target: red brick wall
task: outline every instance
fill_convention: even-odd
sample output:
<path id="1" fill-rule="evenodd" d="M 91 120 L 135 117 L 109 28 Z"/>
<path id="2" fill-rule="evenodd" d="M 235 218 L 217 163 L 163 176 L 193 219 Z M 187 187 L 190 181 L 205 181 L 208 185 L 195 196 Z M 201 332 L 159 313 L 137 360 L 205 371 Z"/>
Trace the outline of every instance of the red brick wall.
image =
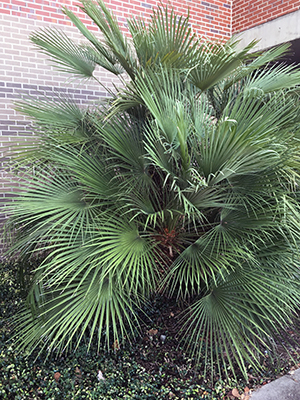
<path id="1" fill-rule="evenodd" d="M 31 32 L 46 26 L 61 28 L 74 40 L 81 41 L 82 37 L 66 16 L 62 13 L 61 9 L 64 5 L 75 12 L 85 23 L 90 29 L 97 30 L 90 20 L 76 5 L 81 2 L 77 0 L 0 0 L 0 137 L 0 148 L 4 141 L 9 141 L 11 136 L 7 127 L 19 120 L 25 120 L 22 116 L 15 113 L 12 104 L 22 90 L 32 95 L 46 87 L 48 92 L 53 89 L 57 90 L 74 89 L 80 98 L 80 102 L 91 100 L 91 96 L 99 97 L 99 88 L 91 81 L 87 82 L 66 82 L 66 75 L 53 70 L 44 56 L 35 49 L 28 39 Z M 211 38 L 220 39 L 228 39 L 231 34 L 231 0 L 170 0 L 171 4 L 179 14 L 186 15 L 189 6 L 192 26 L 199 35 L 205 35 Z M 159 4 L 159 0 L 104 0 L 108 7 L 113 10 L 121 26 L 126 29 L 126 19 L 134 15 L 141 15 L 147 18 L 150 14 L 152 8 Z M 113 75 L 103 71 L 98 71 L 102 82 L 106 85 L 112 81 Z M 84 99 L 84 91 L 89 90 L 88 95 Z M 15 134 L 19 127 L 11 133 Z M 95 91 L 92 95 L 89 91 Z M 164 4 L 168 0 L 163 0 Z M 104 90 L 100 87 L 100 92 Z"/>
<path id="2" fill-rule="evenodd" d="M 178 0 L 170 2 L 177 12 L 186 15 L 189 7 L 191 14 L 191 22 L 198 33 L 214 38 L 228 38 L 231 34 L 231 6 L 232 0 L 208 0 L 204 1 L 200 0 Z M 74 11 L 84 20 L 90 28 L 96 30 L 97 28 L 91 25 L 90 21 L 76 6 L 79 2 L 75 0 L 31 0 L 27 1 L 19 0 L 2 0 L 0 3 L 0 13 L 24 18 L 39 20 L 51 24 L 60 24 L 71 25 L 67 17 L 61 11 L 61 7 L 65 6 Z M 117 16 L 120 23 L 126 23 L 126 19 L 132 16 L 141 15 L 147 18 L 151 14 L 151 9 L 159 4 L 160 0 L 106 0 L 105 2 L 109 9 L 113 10 Z"/>
<path id="3" fill-rule="evenodd" d="M 269 21 L 286 14 L 300 9 L 300 0 L 233 0 L 232 13 L 232 33 L 235 33 L 243 31 L 252 27 Z"/>

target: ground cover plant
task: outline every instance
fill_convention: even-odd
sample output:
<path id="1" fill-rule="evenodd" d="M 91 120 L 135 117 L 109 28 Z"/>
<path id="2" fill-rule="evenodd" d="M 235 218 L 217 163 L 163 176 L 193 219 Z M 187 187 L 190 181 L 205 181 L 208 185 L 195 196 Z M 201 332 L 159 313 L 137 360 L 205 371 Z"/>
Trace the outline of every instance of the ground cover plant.
<path id="1" fill-rule="evenodd" d="M 18 110 L 33 118 L 37 126 L 35 137 L 16 147 L 12 165 L 18 186 L 22 186 L 10 207 L 12 215 L 6 228 L 11 257 L 41 259 L 33 277 L 26 308 L 18 315 L 16 341 L 21 349 L 31 352 L 38 348 L 61 353 L 77 346 L 86 338 L 89 350 L 122 346 L 123 338 L 134 337 L 148 302 L 156 294 L 172 299 L 181 312 L 176 317 L 178 335 L 184 348 L 202 369 L 202 373 L 221 376 L 238 368 L 246 378 L 249 365 L 259 370 L 266 351 L 273 353 L 275 339 L 291 324 L 298 308 L 300 298 L 299 275 L 299 111 L 297 87 L 300 75 L 296 68 L 275 62 L 289 48 L 285 45 L 259 54 L 251 54 L 254 43 L 241 50 L 233 40 L 225 44 L 210 42 L 193 34 L 187 18 L 176 15 L 171 8 L 157 8 L 149 24 L 138 18 L 128 21 L 129 36 L 123 33 L 112 14 L 101 1 L 82 0 L 82 9 L 95 23 L 102 35 L 100 40 L 68 9 L 62 9 L 86 39 L 83 45 L 74 44 L 63 32 L 49 28 L 33 33 L 31 39 L 40 51 L 50 56 L 57 68 L 73 77 L 99 81 L 95 72 L 96 67 L 104 68 L 119 77 L 122 83 L 107 100 L 83 109 L 68 97 L 29 99 L 18 104 Z"/>

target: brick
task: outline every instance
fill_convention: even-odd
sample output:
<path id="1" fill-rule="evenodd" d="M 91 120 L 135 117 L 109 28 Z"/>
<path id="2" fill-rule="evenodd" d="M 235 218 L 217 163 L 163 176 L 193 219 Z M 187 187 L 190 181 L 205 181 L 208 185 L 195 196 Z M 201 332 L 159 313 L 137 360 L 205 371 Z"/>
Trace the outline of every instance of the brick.
<path id="1" fill-rule="evenodd" d="M 37 86 L 36 85 L 32 85 L 24 84 L 23 87 L 25 89 L 37 89 Z"/>
<path id="2" fill-rule="evenodd" d="M 38 89 L 41 90 L 51 90 L 51 87 L 47 86 L 39 86 Z"/>
<path id="3" fill-rule="evenodd" d="M 78 90 L 74 89 L 67 89 L 67 92 L 70 93 L 80 93 L 80 90 L 76 89 Z"/>
<path id="4" fill-rule="evenodd" d="M 16 101 L 17 96 L 14 94 L 7 94 L 6 97 L 11 99 L 15 99 Z"/>

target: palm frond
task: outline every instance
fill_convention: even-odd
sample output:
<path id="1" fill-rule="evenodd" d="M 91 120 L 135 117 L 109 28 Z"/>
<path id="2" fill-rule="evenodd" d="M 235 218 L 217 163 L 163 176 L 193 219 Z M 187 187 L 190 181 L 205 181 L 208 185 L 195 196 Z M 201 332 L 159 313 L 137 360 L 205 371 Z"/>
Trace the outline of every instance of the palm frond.
<path id="1" fill-rule="evenodd" d="M 140 66 L 147 69 L 156 65 L 163 65 L 176 68 L 190 65 L 195 57 L 197 44 L 196 36 L 192 32 L 189 22 L 189 14 L 185 17 L 176 14 L 173 8 L 169 9 L 167 5 L 165 8 L 159 6 L 152 14 L 150 23 L 148 25 L 142 18 L 133 18 L 128 21 L 128 25 L 136 51 Z"/>
<path id="2" fill-rule="evenodd" d="M 71 11 L 66 8 L 63 8 L 63 11 L 79 30 L 89 41 L 93 46 L 84 46 L 90 55 L 91 59 L 98 65 L 115 74 L 118 75 L 124 72 L 124 68 L 120 64 L 118 60 L 113 51 L 109 49 L 109 47 L 104 45 L 92 32 L 90 32 L 77 16 Z"/>
<path id="3" fill-rule="evenodd" d="M 16 110 L 31 117 L 37 123 L 40 125 L 45 126 L 49 129 L 66 129 L 71 130 L 75 133 L 80 133 L 80 127 L 82 126 L 85 115 L 85 111 L 80 108 L 73 99 L 65 96 L 62 96 L 54 92 L 53 95 L 55 96 L 53 100 L 41 96 L 40 98 L 27 98 L 15 103 L 16 107 Z"/>
<path id="4" fill-rule="evenodd" d="M 198 88 L 203 92 L 213 86 L 222 80 L 228 77 L 249 57 L 249 53 L 256 43 L 252 42 L 242 50 L 239 51 L 235 49 L 234 43 L 229 42 L 225 45 L 207 41 L 201 44 L 197 49 L 197 60 L 188 72 L 188 79 Z"/>
<path id="5" fill-rule="evenodd" d="M 98 340 L 98 349 L 102 348 L 104 340 L 109 351 L 114 342 L 121 344 L 124 336 L 128 337 L 139 327 L 139 321 L 131 310 L 139 305 L 139 301 L 134 302 L 131 296 L 126 296 L 123 288 L 117 286 L 109 275 L 105 280 L 101 279 L 101 272 L 98 268 L 85 276 L 84 283 L 78 288 L 80 277 L 75 280 L 66 289 L 63 285 L 43 294 L 43 302 L 38 311 L 38 325 L 29 310 L 19 314 L 17 321 L 21 332 L 27 339 L 23 340 L 18 334 L 16 340 L 22 350 L 31 351 L 37 347 L 41 349 L 45 348 L 49 351 L 58 350 L 62 352 L 70 347 L 79 346 L 81 339 L 85 334 L 89 339 L 89 346 L 91 346 L 92 339 L 95 335 Z M 35 296 L 33 292 L 29 296 L 31 303 L 35 301 Z M 103 331 L 106 333 L 103 341 Z"/>
<path id="6" fill-rule="evenodd" d="M 252 72 L 257 70 L 263 66 L 265 66 L 270 62 L 274 63 L 277 60 L 284 56 L 289 50 L 291 44 L 286 43 L 275 47 L 261 53 L 254 53 L 251 61 L 244 64 L 235 71 L 233 75 L 227 79 L 225 86 L 225 90 L 227 89 L 235 83 L 250 75 Z"/>
<path id="7" fill-rule="evenodd" d="M 54 61 L 54 66 L 59 70 L 63 72 L 72 74 L 78 78 L 83 78 L 88 79 L 92 77 L 96 64 L 94 60 L 90 56 L 90 54 L 84 46 L 76 45 L 63 31 L 52 28 L 45 28 L 45 29 L 37 31 L 30 36 L 31 41 L 36 45 L 41 52 L 51 57 Z"/>
<path id="8" fill-rule="evenodd" d="M 104 37 L 104 42 L 107 49 L 109 49 L 120 64 L 132 79 L 134 79 L 136 66 L 136 55 L 125 34 L 121 30 L 114 15 L 109 11 L 102 0 L 97 0 L 97 5 L 89 0 L 82 0 L 82 9 L 94 22 L 99 28 Z M 97 49 L 101 51 L 98 45 Z"/>
<path id="9" fill-rule="evenodd" d="M 244 94 L 245 96 L 255 92 L 256 91 L 261 93 L 260 95 L 266 94 L 274 91 L 278 91 L 283 89 L 287 89 L 298 85 L 300 77 L 300 72 L 296 70 L 294 66 L 290 66 L 282 64 L 280 65 L 275 65 L 266 69 L 263 73 L 259 70 L 255 72 L 251 78 L 245 83 L 244 88 Z"/>
<path id="10" fill-rule="evenodd" d="M 186 344 L 196 355 L 204 351 L 206 360 L 205 367 L 214 372 L 214 359 L 219 367 L 218 373 L 222 374 L 221 366 L 229 363 L 233 367 L 233 360 L 238 364 L 245 377 L 247 377 L 246 361 L 259 368 L 262 351 L 271 347 L 270 338 L 280 334 L 280 329 L 284 329 L 295 312 L 299 300 L 291 294 L 299 291 L 297 279 L 290 280 L 282 271 L 281 265 L 274 260 L 275 264 L 272 269 L 265 265 L 256 266 L 244 264 L 243 268 L 235 271 L 220 279 L 218 283 L 214 283 L 206 294 L 192 305 L 190 312 L 186 317 L 186 321 L 184 325 Z"/>

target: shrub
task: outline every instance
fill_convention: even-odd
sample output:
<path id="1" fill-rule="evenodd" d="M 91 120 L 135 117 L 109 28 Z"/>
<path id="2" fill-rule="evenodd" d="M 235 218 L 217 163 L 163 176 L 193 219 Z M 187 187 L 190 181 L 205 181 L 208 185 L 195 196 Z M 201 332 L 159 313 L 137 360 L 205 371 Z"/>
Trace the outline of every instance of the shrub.
<path id="1" fill-rule="evenodd" d="M 18 109 L 34 119 L 38 127 L 37 136 L 16 149 L 13 166 L 23 188 L 11 206 L 12 214 L 7 229 L 11 234 L 10 253 L 32 257 L 43 254 L 43 260 L 35 271 L 34 282 L 28 296 L 29 308 L 19 315 L 17 340 L 22 349 L 31 350 L 38 346 L 61 351 L 89 336 L 89 347 L 96 336 L 99 349 L 105 340 L 108 348 L 134 333 L 139 323 L 139 310 L 153 293 L 165 293 L 183 306 L 182 318 L 177 321 L 184 346 L 198 359 L 205 357 L 205 369 L 221 374 L 236 362 L 246 377 L 245 359 L 258 368 L 263 350 L 273 348 L 273 338 L 290 323 L 299 303 L 299 207 L 298 203 L 299 155 L 299 110 L 297 92 L 300 74 L 295 68 L 273 62 L 287 50 L 286 45 L 258 54 L 249 54 L 255 43 L 239 51 L 237 42 L 217 43 L 197 38 L 192 32 L 187 18 L 177 16 L 172 9 L 158 7 L 148 25 L 141 19 L 128 20 L 129 37 L 122 33 L 114 17 L 100 0 L 96 4 L 88 0 L 82 0 L 82 9 L 95 23 L 102 35 L 101 41 L 68 9 L 62 9 L 87 40 L 88 44 L 76 45 L 62 32 L 49 28 L 35 33 L 30 37 L 39 50 L 51 56 L 58 69 L 76 77 L 97 80 L 94 70 L 99 65 L 119 77 L 123 85 L 107 100 L 82 110 L 71 98 L 58 96 L 54 102 L 49 99 L 29 99 L 18 104 Z"/>

